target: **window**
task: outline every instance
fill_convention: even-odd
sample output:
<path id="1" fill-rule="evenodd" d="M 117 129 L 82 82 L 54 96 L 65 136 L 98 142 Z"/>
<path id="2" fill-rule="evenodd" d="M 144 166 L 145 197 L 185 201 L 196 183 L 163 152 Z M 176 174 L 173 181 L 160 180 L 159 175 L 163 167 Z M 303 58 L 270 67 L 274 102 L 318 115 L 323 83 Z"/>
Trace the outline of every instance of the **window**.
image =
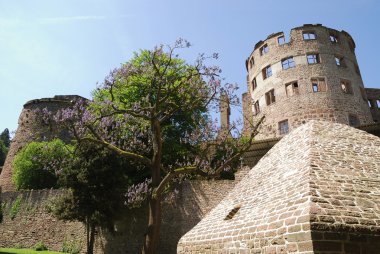
<path id="1" fill-rule="evenodd" d="M 350 114 L 348 118 L 349 124 L 351 126 L 356 127 L 354 126 L 359 126 L 360 124 L 360 122 L 358 118 L 356 117 L 358 116 L 352 115 Z"/>
<path id="2" fill-rule="evenodd" d="M 308 64 L 315 64 L 320 63 L 319 54 L 307 54 L 307 58 Z"/>
<path id="3" fill-rule="evenodd" d="M 372 101 L 370 100 L 368 100 L 368 105 L 370 108 L 374 108 L 374 105 Z"/>
<path id="4" fill-rule="evenodd" d="M 274 89 L 273 89 L 269 91 L 265 94 L 266 102 L 266 104 L 269 105 L 275 102 L 275 98 Z"/>
<path id="5" fill-rule="evenodd" d="M 228 220 L 232 219 L 239 210 L 240 210 L 241 206 L 242 205 L 238 205 L 234 207 L 228 214 L 224 219 L 224 220 Z"/>
<path id="6" fill-rule="evenodd" d="M 326 86 L 325 79 L 323 78 L 313 78 L 312 80 L 311 78 L 312 88 L 313 92 L 325 92 L 326 90 Z"/>
<path id="7" fill-rule="evenodd" d="M 263 55 L 269 52 L 269 48 L 267 44 L 263 45 L 260 49 L 260 55 Z"/>
<path id="8" fill-rule="evenodd" d="M 254 103 L 255 113 L 256 115 L 260 113 L 260 109 L 259 102 L 258 100 Z"/>
<path id="9" fill-rule="evenodd" d="M 272 76 L 272 70 L 270 65 L 266 67 L 262 70 L 263 80 L 264 80 L 269 77 Z"/>
<path id="10" fill-rule="evenodd" d="M 252 91 L 254 91 L 257 87 L 257 85 L 256 78 L 255 78 L 251 81 L 252 87 Z"/>
<path id="11" fill-rule="evenodd" d="M 345 61 L 343 57 L 335 56 L 335 61 L 336 65 L 342 67 L 346 67 Z"/>
<path id="12" fill-rule="evenodd" d="M 295 82 L 292 82 L 285 85 L 286 89 L 286 93 L 288 97 L 292 97 L 291 96 L 299 94 L 299 91 L 298 84 L 295 80 Z"/>
<path id="13" fill-rule="evenodd" d="M 315 40 L 316 38 L 316 36 L 314 32 L 310 32 L 310 31 L 308 32 L 303 32 L 303 39 L 306 40 Z"/>
<path id="14" fill-rule="evenodd" d="M 361 94 L 364 101 L 367 101 L 367 98 L 366 93 L 364 89 L 365 88 L 359 87 L 360 89 Z"/>
<path id="15" fill-rule="evenodd" d="M 329 35 L 330 39 L 330 42 L 334 44 L 338 43 L 338 39 L 336 34 L 331 34 Z"/>
<path id="16" fill-rule="evenodd" d="M 282 62 L 282 66 L 283 70 L 287 70 L 287 69 L 295 67 L 295 65 L 293 57 L 288 57 L 290 58 L 283 59 Z"/>
<path id="17" fill-rule="evenodd" d="M 376 100 L 377 108 L 380 108 L 380 100 Z"/>
<path id="18" fill-rule="evenodd" d="M 352 94 L 353 92 L 352 93 L 352 88 L 350 82 L 346 80 L 341 80 L 341 87 L 343 92 L 347 94 Z"/>
<path id="19" fill-rule="evenodd" d="M 252 56 L 249 61 L 250 65 L 250 67 L 251 69 L 254 65 L 254 59 Z"/>
<path id="20" fill-rule="evenodd" d="M 278 123 L 279 129 L 279 133 L 280 135 L 284 135 L 288 133 L 289 133 L 289 127 L 288 120 L 283 120 L 285 121 L 282 121 Z"/>
<path id="21" fill-rule="evenodd" d="M 285 38 L 285 36 L 281 36 L 277 38 L 279 46 L 280 45 L 282 45 L 286 43 Z"/>

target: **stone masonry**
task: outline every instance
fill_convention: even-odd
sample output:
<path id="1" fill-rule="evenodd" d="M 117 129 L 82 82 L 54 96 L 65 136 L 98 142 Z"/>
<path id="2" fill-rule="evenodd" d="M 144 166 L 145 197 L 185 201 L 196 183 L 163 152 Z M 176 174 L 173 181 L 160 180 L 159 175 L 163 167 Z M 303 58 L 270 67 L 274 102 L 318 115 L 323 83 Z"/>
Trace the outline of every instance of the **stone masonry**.
<path id="1" fill-rule="evenodd" d="M 258 163 L 218 206 L 213 209 L 203 220 L 181 238 L 177 248 L 177 253 L 258 253 L 267 254 L 274 253 L 363 254 L 375 254 L 380 252 L 380 138 L 343 124 L 312 120 L 296 129 L 279 141 Z"/>
<path id="2" fill-rule="evenodd" d="M 265 41 L 261 41 L 256 44 L 246 63 L 247 71 L 248 94 L 252 97 L 251 108 L 254 122 L 261 118 L 264 113 L 267 119 L 261 126 L 257 139 L 262 139 L 282 136 L 311 119 L 324 120 L 353 125 L 368 124 L 373 122 L 358 64 L 355 53 L 355 44 L 352 38 L 347 32 L 334 30 L 318 24 L 316 25 L 306 25 L 292 29 L 290 34 L 290 38 L 286 38 L 283 32 L 270 35 Z"/>

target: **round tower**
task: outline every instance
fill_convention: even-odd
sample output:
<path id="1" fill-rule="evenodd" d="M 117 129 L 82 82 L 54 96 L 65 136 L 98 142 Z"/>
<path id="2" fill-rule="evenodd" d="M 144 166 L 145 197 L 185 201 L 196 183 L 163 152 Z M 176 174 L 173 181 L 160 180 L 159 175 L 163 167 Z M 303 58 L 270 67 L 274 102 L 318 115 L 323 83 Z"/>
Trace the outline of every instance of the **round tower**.
<path id="1" fill-rule="evenodd" d="M 288 132 L 311 119 L 324 120 L 346 124 L 354 126 L 373 122 L 368 105 L 363 83 L 355 54 L 355 42 L 347 32 L 328 28 L 318 24 L 293 28 L 288 39 L 283 32 L 269 35 L 265 41 L 261 41 L 256 44 L 253 51 L 246 62 L 247 72 L 248 93 L 252 99 L 253 122 L 265 115 L 265 121 L 260 128 L 258 139 L 278 137 L 287 134 Z"/>
<path id="2" fill-rule="evenodd" d="M 24 105 L 18 121 L 18 127 L 12 142 L 0 176 L 0 186 L 3 192 L 16 190 L 12 180 L 12 172 L 13 170 L 12 165 L 15 155 L 28 143 L 34 141 L 42 141 L 51 140 L 55 134 L 53 130 L 54 126 L 50 126 L 43 124 L 36 112 L 40 110 L 46 109 L 53 114 L 60 109 L 66 108 L 71 105 L 72 101 L 85 98 L 74 95 L 69 95 L 65 96 L 55 96 L 52 98 L 46 98 L 33 100 L 29 101 Z M 59 137 L 67 142 L 71 139 L 70 138 L 67 132 L 64 131 L 60 133 Z"/>

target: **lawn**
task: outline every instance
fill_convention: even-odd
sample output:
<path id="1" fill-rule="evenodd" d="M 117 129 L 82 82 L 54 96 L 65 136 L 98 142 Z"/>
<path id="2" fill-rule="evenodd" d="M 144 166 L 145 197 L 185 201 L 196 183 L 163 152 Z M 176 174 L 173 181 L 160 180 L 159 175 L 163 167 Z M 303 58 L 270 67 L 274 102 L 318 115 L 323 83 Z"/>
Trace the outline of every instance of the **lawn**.
<path id="1" fill-rule="evenodd" d="M 64 252 L 46 251 L 36 251 L 29 249 L 22 249 L 4 248 L 0 248 L 0 254 L 61 254 Z"/>

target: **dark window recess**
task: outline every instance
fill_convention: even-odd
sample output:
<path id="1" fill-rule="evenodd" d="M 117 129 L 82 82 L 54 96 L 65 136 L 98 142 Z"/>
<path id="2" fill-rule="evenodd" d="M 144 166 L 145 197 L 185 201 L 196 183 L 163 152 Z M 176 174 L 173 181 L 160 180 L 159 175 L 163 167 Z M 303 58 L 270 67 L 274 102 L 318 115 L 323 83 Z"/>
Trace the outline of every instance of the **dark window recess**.
<path id="1" fill-rule="evenodd" d="M 269 77 L 272 76 L 272 70 L 270 65 L 266 67 L 262 70 L 263 81 L 264 80 Z"/>
<path id="2" fill-rule="evenodd" d="M 269 52 L 269 48 L 267 44 L 263 45 L 260 49 L 260 55 L 263 55 Z"/>
<path id="3" fill-rule="evenodd" d="M 286 89 L 286 93 L 288 97 L 292 97 L 291 96 L 299 94 L 299 90 L 298 83 L 296 82 L 293 82 L 289 83 L 285 85 Z"/>
<path id="4" fill-rule="evenodd" d="M 254 59 L 252 56 L 249 61 L 250 65 L 250 67 L 251 69 L 254 65 Z"/>
<path id="5" fill-rule="evenodd" d="M 350 82 L 346 80 L 341 80 L 341 87 L 343 92 L 347 94 L 353 94 L 352 88 Z"/>
<path id="6" fill-rule="evenodd" d="M 257 101 L 254 103 L 255 113 L 256 115 L 260 113 L 260 108 L 259 101 Z"/>
<path id="7" fill-rule="evenodd" d="M 240 209 L 241 207 L 241 205 L 238 205 L 234 207 L 228 214 L 224 219 L 225 220 L 229 220 L 233 218 Z"/>
<path id="8" fill-rule="evenodd" d="M 307 58 L 308 64 L 315 64 L 320 63 L 320 61 L 319 54 L 307 54 Z"/>
<path id="9" fill-rule="evenodd" d="M 283 70 L 287 70 L 287 69 L 295 67 L 295 65 L 293 57 L 289 57 L 287 58 L 282 60 L 282 66 Z"/>
<path id="10" fill-rule="evenodd" d="M 288 133 L 289 133 L 289 127 L 288 120 L 283 120 L 285 121 L 282 121 L 278 123 L 279 129 L 279 133 L 280 135 L 284 135 Z"/>
<path id="11" fill-rule="evenodd" d="M 303 39 L 306 40 L 315 40 L 316 38 L 316 34 L 313 32 L 303 32 Z"/>
<path id="12" fill-rule="evenodd" d="M 326 86 L 325 79 L 323 78 L 313 78 L 312 80 L 311 78 L 312 88 L 313 92 L 325 92 L 326 90 Z"/>
<path id="13" fill-rule="evenodd" d="M 360 124 L 360 122 L 357 116 L 353 115 L 350 114 L 348 118 L 349 122 L 349 125 L 355 127 L 355 126 L 359 126 Z"/>
<path id="14" fill-rule="evenodd" d="M 335 61 L 336 65 L 342 67 L 346 67 L 345 59 L 343 57 L 335 56 Z"/>
<path id="15" fill-rule="evenodd" d="M 330 38 L 330 42 L 334 44 L 338 43 L 339 42 L 338 37 L 336 34 L 330 34 L 329 36 Z"/>
<path id="16" fill-rule="evenodd" d="M 277 38 L 279 46 L 280 45 L 282 45 L 286 43 L 285 38 L 285 36 L 281 36 Z"/>
<path id="17" fill-rule="evenodd" d="M 265 94 L 266 102 L 266 104 L 269 105 L 275 102 L 275 96 L 274 89 L 273 89 L 269 91 Z"/>
<path id="18" fill-rule="evenodd" d="M 255 78 L 251 81 L 252 87 L 252 91 L 254 91 L 257 87 L 257 85 L 256 78 Z"/>
<path id="19" fill-rule="evenodd" d="M 374 108 L 374 105 L 372 101 L 370 100 L 368 100 L 368 105 L 370 108 Z"/>

